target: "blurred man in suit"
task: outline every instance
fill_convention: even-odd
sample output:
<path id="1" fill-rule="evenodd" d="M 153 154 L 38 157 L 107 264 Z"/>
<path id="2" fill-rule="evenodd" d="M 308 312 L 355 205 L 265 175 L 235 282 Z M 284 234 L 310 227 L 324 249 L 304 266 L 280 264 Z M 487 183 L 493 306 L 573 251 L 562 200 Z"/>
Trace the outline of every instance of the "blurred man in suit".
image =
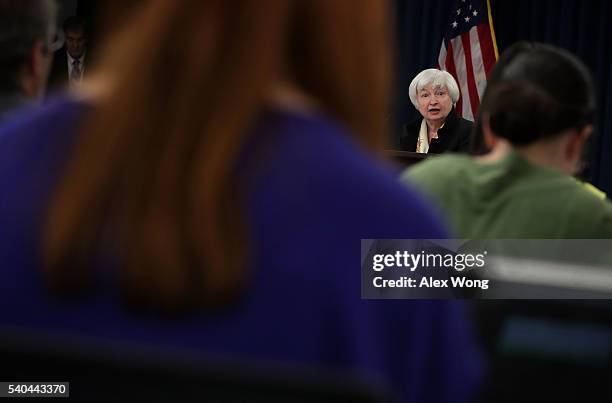
<path id="1" fill-rule="evenodd" d="M 0 122 L 6 119 L 15 109 L 41 97 L 45 92 L 51 59 L 50 44 L 55 34 L 56 7 L 53 0 L 0 0 Z"/>
<path id="2" fill-rule="evenodd" d="M 54 61 L 49 82 L 49 87 L 58 90 L 68 87 L 72 88 L 79 86 L 83 78 L 85 67 L 85 61 L 87 50 L 87 27 L 84 19 L 77 16 L 73 16 L 66 19 L 63 24 L 63 29 L 65 41 L 64 47 L 55 52 Z"/>

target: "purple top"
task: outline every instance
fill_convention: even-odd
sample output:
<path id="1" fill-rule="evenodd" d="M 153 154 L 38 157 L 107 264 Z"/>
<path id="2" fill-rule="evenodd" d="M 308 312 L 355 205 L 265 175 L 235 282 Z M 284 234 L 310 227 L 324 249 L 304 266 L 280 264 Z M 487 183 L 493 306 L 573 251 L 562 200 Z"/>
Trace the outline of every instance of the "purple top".
<path id="1" fill-rule="evenodd" d="M 360 295 L 360 238 L 444 238 L 447 232 L 421 196 L 398 185 L 395 174 L 372 159 L 348 138 L 344 129 L 324 116 L 309 116 L 272 110 L 263 114 L 252 132 L 252 145 L 266 144 L 265 160 L 245 156 L 242 166 L 249 184 L 246 202 L 248 225 L 252 230 L 252 275 L 246 294 L 230 308 L 215 314 L 197 314 L 179 321 L 150 316 L 136 316 L 121 309 L 114 287 L 106 285 L 79 301 L 59 301 L 48 294 L 41 280 L 40 237 L 47 203 L 70 151 L 80 120 L 90 106 L 79 101 L 59 99 L 36 111 L 27 113 L 0 128 L 0 268 L 3 280 L 0 284 L 0 325 L 14 325 L 60 333 L 150 344 L 164 348 L 179 347 L 237 357 L 316 365 L 377 374 L 392 383 L 404 401 L 460 402 L 472 395 L 482 372 L 481 357 L 465 316 L 465 306 L 459 301 L 361 300 Z"/>

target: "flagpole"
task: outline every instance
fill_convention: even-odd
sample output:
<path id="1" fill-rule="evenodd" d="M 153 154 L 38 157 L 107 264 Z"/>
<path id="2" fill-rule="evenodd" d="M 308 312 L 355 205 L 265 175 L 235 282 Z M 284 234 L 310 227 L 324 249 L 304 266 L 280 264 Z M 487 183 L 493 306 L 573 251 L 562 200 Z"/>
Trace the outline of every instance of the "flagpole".
<path id="1" fill-rule="evenodd" d="M 492 14 L 491 9 L 490 0 L 487 0 L 487 6 L 489 25 L 491 33 L 492 42 L 493 44 L 496 61 L 499 59 L 499 55 L 496 40 L 496 38 L 493 25 Z"/>

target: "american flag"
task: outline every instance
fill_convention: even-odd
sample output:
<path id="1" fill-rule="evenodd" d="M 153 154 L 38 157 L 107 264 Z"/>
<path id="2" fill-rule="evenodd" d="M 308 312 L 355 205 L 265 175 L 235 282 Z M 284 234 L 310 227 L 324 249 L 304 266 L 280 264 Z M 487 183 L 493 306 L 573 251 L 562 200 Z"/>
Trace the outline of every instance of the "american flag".
<path id="1" fill-rule="evenodd" d="M 498 58 L 498 54 L 491 16 L 489 0 L 457 0 L 453 2 L 446 33 L 442 43 L 438 59 L 438 67 L 449 72 L 457 81 L 461 94 L 456 106 L 457 113 L 464 118 L 473 121 L 486 85 L 488 75 Z"/>

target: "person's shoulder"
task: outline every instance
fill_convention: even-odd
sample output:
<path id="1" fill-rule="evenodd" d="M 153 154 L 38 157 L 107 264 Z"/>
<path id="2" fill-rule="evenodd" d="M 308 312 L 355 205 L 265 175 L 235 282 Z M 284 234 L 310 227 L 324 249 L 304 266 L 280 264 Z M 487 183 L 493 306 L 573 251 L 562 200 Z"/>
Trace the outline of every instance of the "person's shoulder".
<path id="1" fill-rule="evenodd" d="M 471 135 L 474 124 L 472 121 L 465 119 L 461 117 L 458 117 L 458 119 L 456 129 L 457 132 L 462 139 L 468 139 Z"/>
<path id="2" fill-rule="evenodd" d="M 356 151 L 347 129 L 339 123 L 323 114 L 315 112 L 299 112 L 275 108 L 265 110 L 259 117 L 251 134 L 252 144 L 248 144 L 247 147 L 262 150 L 269 155 L 273 154 L 276 162 L 287 164 L 295 175 L 301 174 L 302 170 L 313 169 L 328 165 L 342 165 L 355 160 Z M 333 176 L 335 172 L 328 172 Z"/>
<path id="3" fill-rule="evenodd" d="M 612 238 L 612 203 L 607 199 L 589 189 L 587 184 L 571 178 L 567 180 L 568 195 L 567 201 L 572 212 L 572 218 L 575 223 L 574 228 L 583 228 L 583 230 L 571 235 L 581 237 Z"/>
<path id="4" fill-rule="evenodd" d="M 67 158 L 76 137 L 78 119 L 80 115 L 81 106 L 72 100 L 59 99 L 42 106 L 25 111 L 0 128 L 0 190 L 0 223 L 0 242 L 3 246 L 0 250 L 0 258 L 5 258 L 7 253 L 20 262 L 35 249 L 37 239 L 46 211 L 46 204 L 57 181 L 62 175 Z M 14 239 L 22 239 L 16 245 Z"/>
<path id="5" fill-rule="evenodd" d="M 463 118 L 457 115 L 455 109 L 453 108 L 450 113 L 446 124 L 442 129 L 447 137 L 447 143 L 445 151 L 452 152 L 460 152 L 464 153 L 469 151 L 472 134 L 473 122 Z"/>
<path id="6" fill-rule="evenodd" d="M 537 169 L 532 172 L 532 178 L 538 178 L 529 181 L 528 186 L 523 189 L 519 195 L 526 201 L 532 200 L 534 206 L 539 205 L 546 209 L 547 215 L 557 217 L 558 221 L 563 223 L 563 232 L 559 235 L 564 238 L 612 238 L 612 203 L 605 198 L 605 194 L 592 186 L 573 177 L 565 174 L 547 169 Z"/>
<path id="7" fill-rule="evenodd" d="M 459 115 L 454 107 L 453 107 L 446 118 L 446 122 L 445 126 L 447 126 L 451 131 L 464 130 L 467 128 L 471 129 L 473 125 L 473 122 L 464 118 Z"/>
<path id="8" fill-rule="evenodd" d="M 463 128 L 472 128 L 474 124 L 474 122 L 466 119 L 462 117 L 458 117 L 458 125 Z"/>
<path id="9" fill-rule="evenodd" d="M 423 120 L 423 116 L 419 115 L 418 116 L 413 118 L 406 123 L 405 123 L 403 127 L 405 132 L 410 132 L 419 131 Z"/>
<path id="10" fill-rule="evenodd" d="M 402 175 L 402 181 L 418 182 L 427 181 L 435 179 L 440 180 L 444 178 L 455 176 L 459 174 L 473 164 L 472 157 L 461 154 L 448 153 L 441 155 L 429 156 L 426 160 L 406 169 Z"/>
<path id="11" fill-rule="evenodd" d="M 25 108 L 0 127 L 0 164 L 7 169 L 25 166 L 33 167 L 37 164 L 44 164 L 45 161 L 58 159 L 68 148 L 74 139 L 78 125 L 88 107 L 87 103 L 71 98 L 58 98 L 40 106 Z"/>
<path id="12" fill-rule="evenodd" d="M 71 125 L 77 119 L 87 110 L 89 106 L 88 102 L 78 99 L 64 96 L 51 99 L 39 106 L 30 106 L 13 115 L 12 119 L 0 126 L 0 141 L 4 142 L 28 138 L 28 134 L 38 137 L 44 137 L 39 132 L 62 132 L 66 126 Z"/>
<path id="13" fill-rule="evenodd" d="M 348 168 L 360 170 L 369 169 L 374 160 L 351 136 L 350 130 L 337 121 L 321 113 L 303 113 L 280 110 L 271 110 L 265 112 L 257 123 L 254 137 L 258 143 L 258 147 L 273 148 L 276 152 L 276 158 L 286 156 L 281 160 L 293 166 L 295 175 L 302 172 L 299 168 L 310 173 L 324 170 L 330 179 Z M 330 171 L 332 167 L 336 169 Z"/>

